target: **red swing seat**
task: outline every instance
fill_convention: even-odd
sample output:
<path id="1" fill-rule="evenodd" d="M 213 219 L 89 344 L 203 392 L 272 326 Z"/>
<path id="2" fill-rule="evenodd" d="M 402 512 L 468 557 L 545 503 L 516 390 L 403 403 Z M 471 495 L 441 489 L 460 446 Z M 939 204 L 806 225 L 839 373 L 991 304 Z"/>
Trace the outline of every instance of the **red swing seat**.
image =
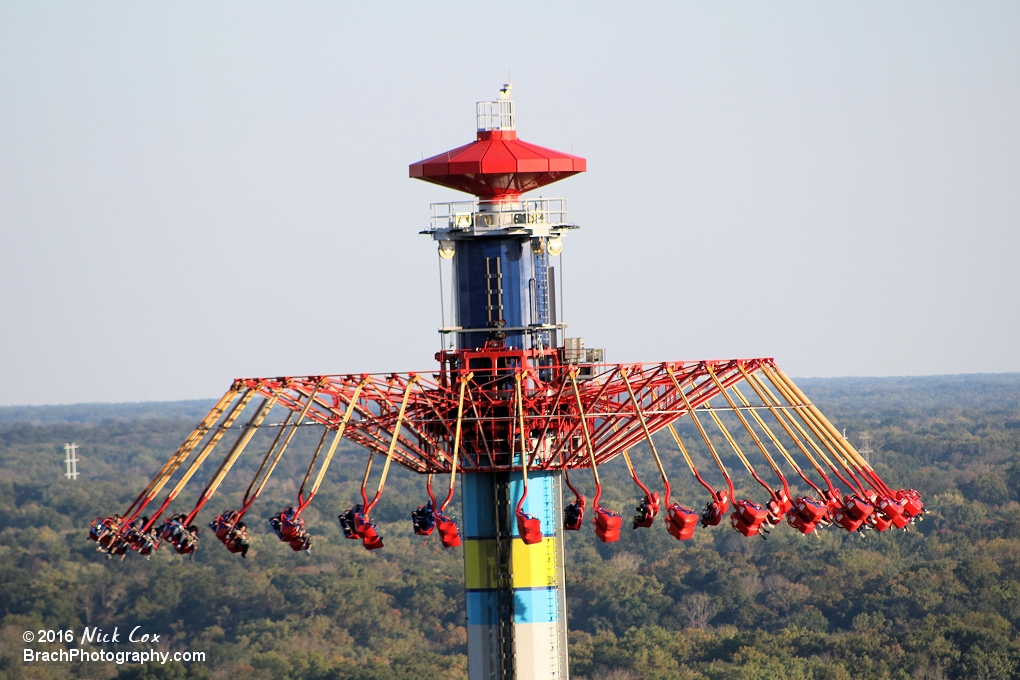
<path id="1" fill-rule="evenodd" d="M 292 550 L 296 552 L 303 551 L 309 552 L 310 550 L 312 542 L 312 537 L 306 531 L 301 535 L 297 535 L 289 541 L 289 545 Z"/>
<path id="2" fill-rule="evenodd" d="M 925 507 L 918 492 L 913 489 L 900 489 L 897 493 L 897 498 L 902 504 L 904 514 L 908 519 L 912 519 L 921 515 L 925 512 Z"/>
<path id="3" fill-rule="evenodd" d="M 534 545 L 542 542 L 542 532 L 540 519 L 524 513 L 520 512 L 516 514 L 518 531 L 523 542 L 527 545 Z"/>
<path id="4" fill-rule="evenodd" d="M 902 529 L 906 528 L 910 522 L 910 518 L 907 517 L 904 505 L 889 497 L 881 497 L 877 505 L 877 511 L 874 515 L 879 515 L 897 528 Z"/>
<path id="5" fill-rule="evenodd" d="M 457 547 L 461 545 L 461 538 L 459 534 L 459 530 L 455 520 L 440 513 L 436 513 L 436 525 L 438 529 L 442 545 L 446 548 Z"/>
<path id="6" fill-rule="evenodd" d="M 139 537 L 139 541 L 137 547 L 139 554 L 148 558 L 153 552 L 159 548 L 160 542 L 159 534 L 157 528 L 153 528 L 148 531 L 143 533 Z"/>
<path id="7" fill-rule="evenodd" d="M 348 539 L 358 539 L 360 538 L 355 527 L 355 512 L 360 512 L 361 506 L 357 505 L 347 511 L 337 516 L 344 537 Z"/>
<path id="8" fill-rule="evenodd" d="M 855 493 L 844 497 L 843 508 L 844 512 L 854 519 L 863 521 L 874 512 L 874 507 Z"/>
<path id="9" fill-rule="evenodd" d="M 841 509 L 832 514 L 833 523 L 851 533 L 859 530 L 864 523 L 865 519 L 854 519 L 845 509 Z"/>
<path id="10" fill-rule="evenodd" d="M 775 497 L 767 502 L 766 507 L 769 512 L 765 521 L 774 526 L 780 524 L 784 516 L 791 511 L 793 507 L 793 503 L 784 489 L 781 488 L 774 491 Z"/>
<path id="11" fill-rule="evenodd" d="M 666 523 L 668 532 L 678 540 L 686 540 L 692 538 L 694 532 L 697 524 L 701 517 L 697 512 L 690 508 L 685 508 L 675 503 L 667 511 Z"/>
<path id="12" fill-rule="evenodd" d="M 595 532 L 600 540 L 607 543 L 619 540 L 623 520 L 617 513 L 606 509 L 600 505 L 595 505 L 595 516 L 593 521 L 595 528 Z"/>
<path id="13" fill-rule="evenodd" d="M 648 528 L 652 526 L 655 518 L 660 508 L 660 497 L 658 492 L 653 492 L 649 495 L 644 495 L 636 509 L 637 514 L 633 517 L 633 528 L 643 527 Z"/>
<path id="14" fill-rule="evenodd" d="M 701 514 L 701 522 L 703 527 L 712 526 L 716 526 L 720 524 L 729 508 L 728 491 L 722 490 L 713 493 L 713 500 L 708 503 Z"/>
<path id="15" fill-rule="evenodd" d="M 794 504 L 793 511 L 787 514 L 787 523 L 805 535 L 816 530 L 819 523 L 825 520 L 828 513 L 828 509 L 825 504 L 808 497 L 799 497 Z"/>
<path id="16" fill-rule="evenodd" d="M 574 531 L 578 530 L 582 527 L 586 500 L 585 496 L 581 495 L 565 507 L 564 512 L 564 529 Z"/>
<path id="17" fill-rule="evenodd" d="M 731 515 L 731 524 L 735 530 L 747 537 L 751 537 L 760 533 L 763 524 L 766 520 L 769 513 L 767 509 L 760 505 L 749 500 L 740 500 L 735 503 L 734 511 Z"/>
<path id="18" fill-rule="evenodd" d="M 368 550 L 375 550 L 383 547 L 383 542 L 374 524 L 365 518 L 359 505 L 352 509 L 356 535 L 361 539 L 364 547 Z"/>
<path id="19" fill-rule="evenodd" d="M 414 532 L 416 535 L 425 536 L 430 536 L 435 528 L 435 515 L 433 503 L 431 500 L 424 505 L 419 507 L 411 512 Z"/>
<path id="20" fill-rule="evenodd" d="M 878 512 L 875 512 L 868 516 L 865 521 L 866 525 L 879 532 L 885 532 L 892 524 L 891 519 Z"/>
<path id="21" fill-rule="evenodd" d="M 837 511 L 833 515 L 833 523 L 851 533 L 855 532 L 864 524 L 864 520 L 858 520 L 853 518 L 842 509 Z"/>
<path id="22" fill-rule="evenodd" d="M 209 525 L 213 531 L 217 539 L 224 543 L 227 542 L 231 525 L 231 521 L 227 518 L 227 513 L 223 513 L 215 518 Z"/>
<path id="23" fill-rule="evenodd" d="M 94 519 L 90 527 L 89 539 L 97 542 L 102 547 L 107 547 L 110 543 L 113 537 L 119 529 L 121 517 L 114 515 L 104 518 L 98 517 Z"/>
<path id="24" fill-rule="evenodd" d="M 184 555 L 193 553 L 198 548 L 199 529 L 193 526 L 185 527 L 184 533 L 180 538 L 178 543 L 175 543 L 174 546 L 178 553 Z"/>

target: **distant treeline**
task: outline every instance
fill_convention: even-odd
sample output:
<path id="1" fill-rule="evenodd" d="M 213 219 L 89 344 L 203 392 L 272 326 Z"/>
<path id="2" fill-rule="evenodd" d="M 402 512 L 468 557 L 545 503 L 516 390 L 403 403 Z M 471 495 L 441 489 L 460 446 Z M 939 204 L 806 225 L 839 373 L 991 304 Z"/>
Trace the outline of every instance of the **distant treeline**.
<path id="1" fill-rule="evenodd" d="M 94 424 L 109 420 L 132 420 L 156 418 L 189 420 L 198 421 L 215 405 L 215 399 L 192 400 L 162 402 L 99 403 L 40 406 L 0 406 L 0 424 L 25 423 L 39 425 L 46 425 L 67 423 Z"/>

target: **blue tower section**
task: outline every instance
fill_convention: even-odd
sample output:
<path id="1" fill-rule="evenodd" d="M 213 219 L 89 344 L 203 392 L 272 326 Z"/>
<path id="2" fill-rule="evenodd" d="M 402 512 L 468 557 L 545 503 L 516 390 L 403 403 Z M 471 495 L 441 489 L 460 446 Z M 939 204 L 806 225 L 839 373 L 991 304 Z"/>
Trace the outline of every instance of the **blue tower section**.
<path id="1" fill-rule="evenodd" d="M 462 241 L 457 244 L 454 267 L 457 290 L 459 324 L 463 328 L 488 328 L 500 325 L 512 329 L 550 321 L 536 318 L 535 302 L 539 292 L 535 275 L 536 264 L 548 266 L 545 257 L 540 263 L 536 263 L 529 240 L 517 238 L 480 238 L 473 240 Z M 483 346 L 490 333 L 473 332 L 461 334 L 458 340 L 458 348 L 467 349 Z M 508 330 L 504 341 L 507 346 L 526 347 L 525 332 Z"/>

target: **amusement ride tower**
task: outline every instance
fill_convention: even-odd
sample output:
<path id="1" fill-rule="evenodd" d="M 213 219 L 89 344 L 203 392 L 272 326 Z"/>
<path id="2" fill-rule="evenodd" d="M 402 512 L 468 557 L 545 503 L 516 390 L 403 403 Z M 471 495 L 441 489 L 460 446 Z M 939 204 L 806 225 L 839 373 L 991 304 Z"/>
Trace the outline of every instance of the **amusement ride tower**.
<path id="1" fill-rule="evenodd" d="M 476 103 L 477 141 L 410 165 L 409 176 L 476 195 L 478 200 L 432 205 L 430 233 L 444 259 L 452 259 L 456 326 L 439 329 L 443 337 L 454 336 L 456 350 L 511 348 L 541 351 L 556 347 L 559 334 L 566 326 L 556 319 L 555 271 L 549 260 L 561 252 L 563 235 L 574 226 L 567 223 L 566 199 L 526 199 L 521 195 L 586 170 L 585 159 L 526 143 L 517 137 L 512 84 L 505 84 L 496 101 Z M 463 476 L 464 547 L 470 678 L 484 678 L 508 676 L 524 678 L 567 677 L 567 635 L 561 516 L 561 472 L 533 471 L 522 512 L 541 519 L 542 540 L 532 545 L 524 543 L 517 526 L 514 507 L 523 493 L 522 472 L 495 472 Z M 496 458 L 514 456 L 512 442 L 502 438 Z M 490 367 L 491 357 L 471 358 L 467 369 Z"/>
<path id="2" fill-rule="evenodd" d="M 313 541 L 301 515 L 312 502 L 341 440 L 345 437 L 368 450 L 359 501 L 338 516 L 343 535 L 372 551 L 384 546 L 372 517 L 393 462 L 428 476 L 429 500 L 411 514 L 413 533 L 438 536 L 444 548 L 464 547 L 469 680 L 568 678 L 563 535 L 590 522 L 599 541 L 618 541 L 624 518 L 601 504 L 600 466 L 622 456 L 639 493 L 634 530 L 652 528 L 658 517 L 677 541 L 690 540 L 697 527 L 729 526 L 745 537 L 756 537 L 784 521 L 803 535 L 827 529 L 857 532 L 905 529 L 925 511 L 917 491 L 890 487 L 770 357 L 609 364 L 599 350 L 585 349 L 580 338 L 563 338 L 552 263 L 569 231 L 565 199 L 525 198 L 525 193 L 586 170 L 585 160 L 518 140 L 510 85 L 505 85 L 496 101 L 478 103 L 476 141 L 411 165 L 410 176 L 475 195 L 475 200 L 432 205 L 430 234 L 442 259 L 452 260 L 454 320 L 440 329 L 444 349 L 435 355 L 440 367 L 419 372 L 238 378 L 124 512 L 93 520 L 90 536 L 107 555 L 151 554 L 165 542 L 182 555 L 198 548 L 198 516 L 262 427 L 274 433 L 238 508 L 221 513 L 208 524 L 230 552 L 247 554 L 246 514 L 257 501 L 300 426 L 322 431 L 294 503 L 268 519 L 272 531 L 295 551 L 308 550 Z M 163 515 L 229 432 L 236 435 L 193 506 Z M 705 496 L 675 499 L 663 456 L 679 454 Z M 703 456 L 720 473 L 713 483 L 697 469 L 692 442 L 684 443 L 672 423 L 683 418 L 693 426 Z M 659 479 L 642 481 L 630 459 L 636 450 L 653 458 Z M 590 471 L 596 492 L 590 502 L 570 480 L 582 470 Z M 446 512 L 460 479 L 463 511 L 460 524 Z M 677 449 L 661 452 L 653 435 L 666 429 Z M 747 476 L 734 480 L 728 467 L 743 467 Z M 437 495 L 432 486 L 435 477 L 449 482 Z M 173 482 L 161 503 L 155 499 Z"/>

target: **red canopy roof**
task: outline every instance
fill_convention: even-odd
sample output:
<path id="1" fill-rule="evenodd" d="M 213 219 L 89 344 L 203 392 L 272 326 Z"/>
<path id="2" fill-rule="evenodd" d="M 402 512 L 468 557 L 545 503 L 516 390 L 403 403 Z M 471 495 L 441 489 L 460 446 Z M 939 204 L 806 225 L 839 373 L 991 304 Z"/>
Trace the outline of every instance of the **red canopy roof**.
<path id="1" fill-rule="evenodd" d="M 472 194 L 482 198 L 496 198 L 530 191 L 586 170 L 586 159 L 563 153 L 518 140 L 514 130 L 498 131 L 479 131 L 477 141 L 410 165 L 409 176 Z"/>

